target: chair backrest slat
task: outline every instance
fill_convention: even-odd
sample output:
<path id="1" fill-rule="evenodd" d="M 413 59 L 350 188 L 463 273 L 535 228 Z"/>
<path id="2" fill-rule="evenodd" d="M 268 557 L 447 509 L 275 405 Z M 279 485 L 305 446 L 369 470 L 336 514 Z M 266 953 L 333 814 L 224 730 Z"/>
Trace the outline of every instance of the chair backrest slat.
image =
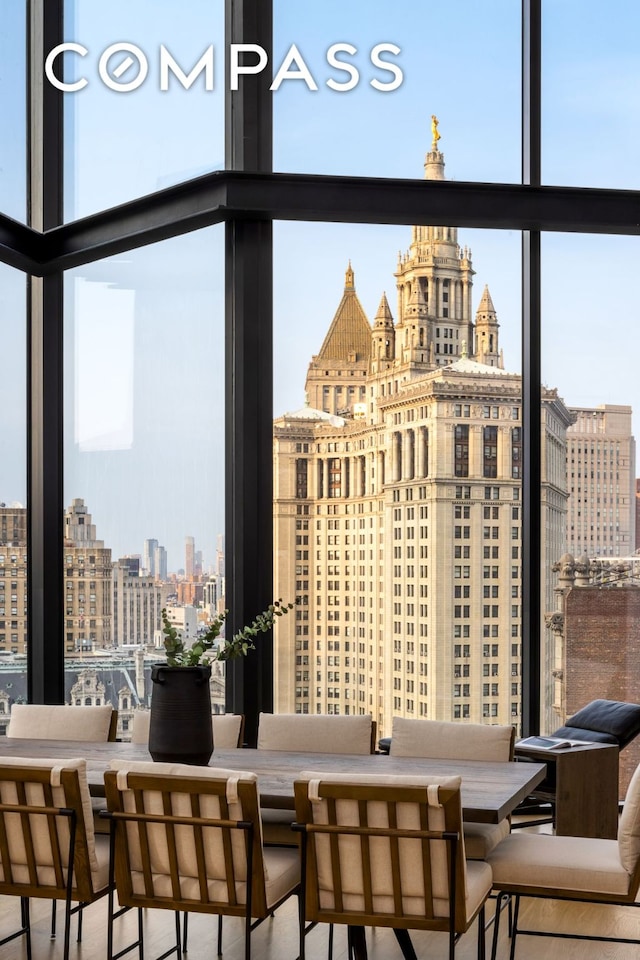
<path id="1" fill-rule="evenodd" d="M 166 827 L 166 835 L 169 863 L 169 869 L 173 894 L 174 899 L 179 899 L 181 896 L 181 890 L 179 860 L 176 842 L 176 828 L 173 822 L 167 820 Z M 173 812 L 172 793 L 168 790 L 163 790 L 161 794 L 164 814 L 168 817 L 173 817 Z M 202 840 L 202 828 L 197 826 L 193 826 L 196 852 Z M 196 853 L 196 862 L 203 859 L 203 857 L 198 858 Z"/>

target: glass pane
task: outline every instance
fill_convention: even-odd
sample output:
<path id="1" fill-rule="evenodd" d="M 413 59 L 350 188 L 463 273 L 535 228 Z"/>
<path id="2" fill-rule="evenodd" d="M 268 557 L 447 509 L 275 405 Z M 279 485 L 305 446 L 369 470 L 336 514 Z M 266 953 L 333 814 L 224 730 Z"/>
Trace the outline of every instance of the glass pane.
<path id="1" fill-rule="evenodd" d="M 3 125 L 3 134 L 0 140 L 0 211 L 23 223 L 26 219 L 26 0 L 5 0 L 0 6 L 0 61 L 2 68 L 0 87 L 0 113 Z"/>
<path id="2" fill-rule="evenodd" d="M 145 0 L 135 3 L 123 0 L 98 5 L 92 0 L 66 0 L 66 41 L 81 44 L 88 52 L 84 57 L 74 52 L 64 53 L 64 82 L 88 81 L 83 89 L 65 94 L 66 139 L 65 184 L 65 219 L 74 219 L 223 167 L 223 141 L 224 67 L 223 53 L 224 21 L 223 4 L 202 0 L 192 0 L 186 8 L 169 0 Z M 134 47 L 105 54 L 111 45 L 124 43 Z M 210 64 L 213 88 L 208 90 L 207 57 Z M 163 91 L 163 57 L 168 77 Z M 206 53 L 201 70 L 194 69 Z M 61 60 L 53 66 L 59 77 Z M 145 63 L 149 69 L 145 79 L 142 73 Z M 125 86 L 143 81 L 133 90 Z M 106 80 L 99 71 L 102 61 Z M 120 70 L 130 60 L 127 70 Z"/>
<path id="3" fill-rule="evenodd" d="M 2 438 L 3 454 L 0 462 L 0 736 L 5 735 L 11 703 L 27 701 L 26 659 L 27 655 L 27 608 L 26 465 L 26 283 L 24 275 L 0 263 L 0 331 L 5 359 L 0 387 L 0 434 Z"/>
<path id="4" fill-rule="evenodd" d="M 518 182 L 520 178 L 520 5 L 509 0 L 493 0 L 480 4 L 467 0 L 454 5 L 413 2 L 399 9 L 385 0 L 357 0 L 347 4 L 334 0 L 302 5 L 295 0 L 274 0 L 274 85 L 281 81 L 274 91 L 274 170 L 329 174 L 421 178 L 424 153 L 432 149 L 431 115 L 439 118 L 441 139 L 436 145 L 449 158 L 449 175 L 461 180 Z M 335 44 L 349 45 L 358 52 L 331 51 Z M 399 49 L 398 53 L 378 49 L 381 44 Z M 397 77 L 388 69 L 391 63 L 401 74 Z M 343 66 L 331 66 L 333 56 Z M 372 83 L 381 84 L 388 89 L 375 89 Z M 378 59 L 387 66 L 375 65 Z"/>
<path id="5" fill-rule="evenodd" d="M 605 6 L 593 0 L 565 0 L 561 3 L 547 0 L 543 4 L 543 109 L 542 164 L 543 182 L 549 184 L 638 189 L 638 129 L 640 122 L 640 106 L 636 93 L 640 79 L 640 66 L 637 55 L 637 38 L 640 27 L 640 7 L 625 0 L 613 0 Z"/>
<path id="6" fill-rule="evenodd" d="M 559 393 L 554 405 L 571 423 L 556 435 L 557 487 L 554 495 L 559 532 L 553 550 L 545 556 L 547 593 L 545 597 L 547 620 L 542 712 L 545 724 L 542 732 L 552 732 L 593 699 L 637 702 L 638 681 L 637 630 L 640 597 L 638 585 L 637 493 L 634 415 L 640 406 L 633 327 L 622 320 L 623 336 L 613 337 L 604 332 L 602 302 L 594 299 L 584 281 L 592 266 L 616 295 L 616 318 L 633 317 L 636 305 L 627 281 L 637 263 L 638 241 L 633 238 L 545 235 L 543 239 L 543 381 Z M 630 775 L 640 761 L 640 745 L 637 740 L 621 753 L 621 796 L 625 794 Z"/>
<path id="7" fill-rule="evenodd" d="M 224 343 L 223 228 L 213 227 L 68 272 L 65 288 L 65 599 L 66 698 L 73 703 L 106 699 L 119 709 L 119 735 L 128 738 L 135 706 L 150 705 L 149 666 L 163 657 L 160 613 L 166 606 L 172 619 L 193 637 L 224 599 Z M 222 674 L 214 676 L 214 705 L 224 704 L 224 684 Z"/>
<path id="8" fill-rule="evenodd" d="M 295 615 L 277 624 L 275 702 L 278 712 L 372 714 L 381 736 L 390 735 L 392 716 L 520 724 L 520 531 L 521 517 L 520 236 L 512 234 L 441 227 L 381 227 L 278 222 L 275 233 L 275 595 L 299 600 Z M 314 249 L 313 264 L 303 275 L 289 268 L 300 249 Z"/>

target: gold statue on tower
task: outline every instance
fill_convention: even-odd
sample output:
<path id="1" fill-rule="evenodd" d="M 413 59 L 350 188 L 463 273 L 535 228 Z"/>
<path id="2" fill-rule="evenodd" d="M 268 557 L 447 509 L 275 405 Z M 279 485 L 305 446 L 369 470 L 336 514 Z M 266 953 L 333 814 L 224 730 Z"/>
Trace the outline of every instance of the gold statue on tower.
<path id="1" fill-rule="evenodd" d="M 437 117 L 434 115 L 431 116 L 432 144 L 432 151 L 438 151 L 438 142 L 441 138 L 438 130 L 438 126 L 439 122 Z"/>

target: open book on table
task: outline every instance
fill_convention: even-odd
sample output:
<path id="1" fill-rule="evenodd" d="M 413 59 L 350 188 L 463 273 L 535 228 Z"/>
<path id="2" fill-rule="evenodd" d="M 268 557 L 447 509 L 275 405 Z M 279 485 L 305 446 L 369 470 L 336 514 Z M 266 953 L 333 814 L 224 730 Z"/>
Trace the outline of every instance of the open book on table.
<path id="1" fill-rule="evenodd" d="M 516 746 L 523 747 L 534 748 L 544 750 L 550 750 L 568 748 L 572 747 L 578 741 L 572 741 L 558 738 L 542 736 L 530 736 L 517 742 Z"/>

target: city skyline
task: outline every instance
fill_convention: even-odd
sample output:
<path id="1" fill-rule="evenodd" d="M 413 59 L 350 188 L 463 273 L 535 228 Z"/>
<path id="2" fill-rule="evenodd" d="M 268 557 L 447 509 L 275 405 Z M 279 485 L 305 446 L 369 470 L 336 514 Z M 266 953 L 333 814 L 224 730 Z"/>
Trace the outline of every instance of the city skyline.
<path id="1" fill-rule="evenodd" d="M 224 528 L 223 446 L 224 396 L 224 329 L 223 228 L 217 227 L 69 272 L 66 291 L 67 398 L 65 502 L 83 496 L 116 555 L 139 552 L 144 539 L 155 536 L 175 558 L 188 532 L 210 545 Z M 342 4 L 332 1 L 301 13 L 298 3 L 282 0 L 276 17 L 275 60 L 294 40 L 322 82 L 316 94 L 292 82 L 274 96 L 274 169 L 350 175 L 364 174 L 419 178 L 429 142 L 429 115 L 438 114 L 448 178 L 514 182 L 520 180 L 519 5 L 507 0 L 459 4 L 455 11 L 413 2 L 398 12 L 381 2 Z M 633 42 L 640 11 L 626 3 L 613 3 L 605 13 L 597 3 L 569 1 L 545 5 L 543 44 L 548 84 L 543 93 L 543 182 L 627 188 L 636 184 L 640 129 L 634 83 L 638 70 Z M 222 166 L 222 90 L 161 94 L 150 86 L 125 97 L 94 86 L 66 103 L 70 152 L 66 172 L 66 217 L 78 216 Z M 609 335 L 616 323 L 634 319 L 635 237 L 543 235 L 542 378 L 572 406 L 627 404 L 640 410 L 633 334 Z M 410 227 L 277 222 L 274 226 L 274 417 L 304 405 L 304 376 L 339 302 L 345 266 L 351 259 L 358 293 L 370 322 L 385 289 L 395 317 L 394 265 L 397 249 L 407 249 Z M 152 24 L 133 3 L 115 2 L 106 10 L 87 3 L 69 4 L 69 30 L 95 52 L 125 37 L 151 49 L 164 40 L 184 64 L 196 59 L 194 32 L 221 50 L 222 12 L 199 0 L 186 17 L 158 1 Z M 496 306 L 508 370 L 520 371 L 520 235 L 515 231 L 460 230 L 460 239 L 474 250 L 474 310 L 487 282 Z M 23 34 L 21 2 L 3 4 L 0 49 L 6 70 L 0 83 L 0 102 L 12 135 L 0 146 L 0 209 L 24 221 L 26 204 L 20 44 L 7 40 Z M 373 43 L 389 38 L 402 47 L 403 86 L 383 97 L 364 84 L 340 97 L 325 87 L 322 65 L 327 45 L 342 38 L 356 42 L 362 65 Z M 0 424 L 9 453 L 0 469 L 0 495 L 6 502 L 26 500 L 26 382 L 22 364 L 6 369 Z M 7 355 L 26 356 L 25 280 L 5 265 L 0 272 L 0 322 Z M 132 158 L 144 154 L 154 158 L 143 166 Z M 123 349 L 114 361 L 115 334 Z"/>

